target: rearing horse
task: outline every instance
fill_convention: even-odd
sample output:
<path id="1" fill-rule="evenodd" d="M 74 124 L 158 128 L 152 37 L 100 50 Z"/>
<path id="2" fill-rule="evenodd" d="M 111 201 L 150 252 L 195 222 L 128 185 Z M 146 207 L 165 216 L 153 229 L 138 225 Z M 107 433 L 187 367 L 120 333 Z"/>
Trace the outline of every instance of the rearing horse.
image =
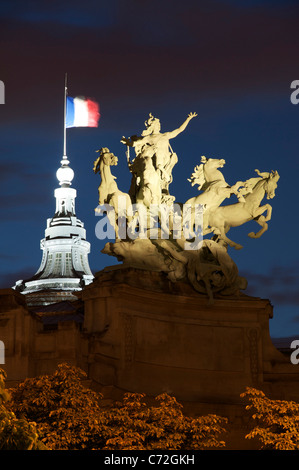
<path id="1" fill-rule="evenodd" d="M 277 171 L 272 171 L 271 173 L 265 172 L 261 173 L 259 170 L 255 170 L 258 174 L 260 178 L 253 178 L 247 181 L 244 185 L 251 188 L 247 195 L 244 195 L 244 202 L 240 202 L 225 206 L 218 207 L 209 217 L 210 230 L 205 232 L 204 235 L 211 232 L 219 236 L 217 238 L 224 240 L 228 245 L 240 250 L 243 247 L 229 239 L 226 235 L 230 228 L 239 226 L 254 219 L 262 228 L 257 233 L 251 232 L 247 235 L 252 238 L 258 238 L 269 228 L 267 223 L 271 218 L 272 212 L 272 208 L 270 204 L 260 205 L 260 204 L 266 193 L 269 200 L 275 197 L 275 190 L 277 187 L 277 182 L 280 177 Z M 266 217 L 262 214 L 267 211 Z"/>
<path id="2" fill-rule="evenodd" d="M 100 155 L 94 163 L 93 170 L 95 174 L 99 172 L 102 180 L 98 189 L 99 193 L 99 205 L 108 204 L 114 208 L 115 212 L 115 216 L 109 211 L 107 212 L 107 216 L 111 224 L 115 230 L 116 238 L 118 238 L 118 226 L 117 222 L 119 217 L 127 217 L 127 208 L 131 206 L 131 200 L 129 195 L 119 190 L 116 181 L 116 177 L 111 174 L 110 167 L 118 164 L 118 158 L 106 148 L 102 148 L 96 152 L 100 152 Z M 122 199 L 121 209 L 119 205 L 120 197 L 124 198 Z M 97 207 L 95 211 L 100 213 L 101 208 Z"/>
<path id="3" fill-rule="evenodd" d="M 245 184 L 240 181 L 231 186 L 226 182 L 224 176 L 218 169 L 223 167 L 226 163 L 224 159 L 215 159 L 211 158 L 207 159 L 205 156 L 201 156 L 201 165 L 196 166 L 193 173 L 188 181 L 191 182 L 192 186 L 198 184 L 198 190 L 202 190 L 203 192 L 197 196 L 190 198 L 184 203 L 191 206 L 191 217 L 194 222 L 194 210 L 195 206 L 200 204 L 204 207 L 203 218 L 203 233 L 207 230 L 210 225 L 209 220 L 210 214 L 218 208 L 222 202 L 232 194 L 235 194 L 239 200 L 243 201 L 242 192 L 237 190 Z"/>

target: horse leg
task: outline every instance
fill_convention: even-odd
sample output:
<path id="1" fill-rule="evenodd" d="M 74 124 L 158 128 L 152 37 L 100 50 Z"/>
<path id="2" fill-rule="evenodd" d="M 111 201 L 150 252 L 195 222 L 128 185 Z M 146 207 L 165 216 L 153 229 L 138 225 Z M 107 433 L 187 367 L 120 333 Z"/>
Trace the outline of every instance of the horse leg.
<path id="1" fill-rule="evenodd" d="M 255 220 L 262 228 L 257 233 L 251 232 L 247 235 L 251 238 L 259 238 L 267 229 L 268 231 L 268 225 L 266 222 L 266 217 L 262 215 L 261 215 Z"/>
<path id="2" fill-rule="evenodd" d="M 270 220 L 272 215 L 272 206 L 269 204 L 265 204 L 265 205 L 258 207 L 256 211 L 254 213 L 253 218 L 255 218 L 261 215 L 266 211 L 267 211 L 267 213 L 265 219 L 266 222 Z"/>
<path id="3" fill-rule="evenodd" d="M 236 249 L 237 250 L 239 250 L 243 248 L 243 246 L 234 242 L 227 237 L 226 234 L 226 233 L 229 229 L 229 228 L 225 231 L 224 225 L 214 228 L 214 234 L 218 235 L 221 239 L 225 241 L 228 245 Z"/>
<path id="4" fill-rule="evenodd" d="M 268 226 L 267 221 L 271 220 L 272 210 L 272 206 L 268 204 L 265 204 L 265 205 L 258 208 L 254 215 L 254 219 L 262 228 L 257 233 L 251 232 L 247 235 L 251 238 L 259 238 L 264 232 L 268 230 Z M 262 215 L 266 210 L 267 212 L 266 216 Z"/>
<path id="5" fill-rule="evenodd" d="M 263 206 L 265 207 L 267 211 L 267 216 L 266 214 L 265 220 L 266 222 L 270 220 L 272 215 L 272 206 L 270 204 L 267 204 Z"/>

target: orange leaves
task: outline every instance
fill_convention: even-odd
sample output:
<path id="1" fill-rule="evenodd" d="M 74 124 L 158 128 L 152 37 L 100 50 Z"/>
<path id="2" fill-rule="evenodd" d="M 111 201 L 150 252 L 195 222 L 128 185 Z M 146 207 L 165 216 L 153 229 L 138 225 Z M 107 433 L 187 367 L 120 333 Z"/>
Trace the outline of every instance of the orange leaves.
<path id="1" fill-rule="evenodd" d="M 87 377 L 80 369 L 62 363 L 54 374 L 26 380 L 12 391 L 13 403 L 13 408 L 16 413 L 24 415 L 28 420 L 35 421 L 38 429 L 46 446 L 54 450 L 59 449 L 112 449 L 131 450 L 164 449 L 176 450 L 199 449 L 224 446 L 224 442 L 218 440 L 218 435 L 224 431 L 223 426 L 226 422 L 225 418 L 212 415 L 195 418 L 188 417 L 183 414 L 183 407 L 175 398 L 165 393 L 157 396 L 153 405 L 149 405 L 146 395 L 142 393 L 126 393 L 121 402 L 115 402 L 111 407 L 100 407 L 100 401 L 103 396 L 84 387 L 81 380 Z"/>
<path id="2" fill-rule="evenodd" d="M 116 404 L 106 412 L 108 419 L 107 426 L 108 434 L 115 436 L 107 438 L 105 449 L 113 450 L 120 449 L 124 450 L 133 449 L 146 450 L 161 449 L 178 450 L 199 449 L 223 446 L 224 442 L 218 440 L 218 435 L 224 431 L 222 425 L 226 423 L 226 419 L 216 416 L 208 416 L 196 418 L 191 418 L 184 415 L 182 411 L 183 407 L 175 398 L 166 394 L 162 394 L 156 397 L 157 405 L 150 406 L 142 400 L 146 396 L 143 394 L 126 394 L 122 402 Z"/>
<path id="3" fill-rule="evenodd" d="M 4 388 L 5 384 L 6 373 L 0 368 L 0 450 L 25 450 L 42 449 L 44 448 L 40 441 L 36 423 L 27 421 L 26 419 L 18 419 L 13 412 L 9 410 L 9 404 L 10 396 Z"/>
<path id="4" fill-rule="evenodd" d="M 122 400 L 109 406 L 101 406 L 102 395 L 86 388 L 81 380 L 86 378 L 85 373 L 79 369 L 62 363 L 53 374 L 25 380 L 11 391 L 11 401 L 4 387 L 5 374 L 0 372 L 0 448 L 27 449 L 39 448 L 41 439 L 48 449 L 56 450 L 97 449 L 122 450 L 186 450 L 209 449 L 226 446 L 221 438 L 226 429 L 228 419 L 212 414 L 199 417 L 184 416 L 182 405 L 174 397 L 164 393 L 152 400 L 143 393 L 126 393 Z M 252 430 L 247 434 L 246 439 L 257 439 L 265 449 L 289 450 L 299 449 L 299 404 L 291 401 L 273 400 L 267 397 L 263 391 L 248 387 L 241 397 L 247 400 L 247 409 L 252 419 Z"/>
<path id="5" fill-rule="evenodd" d="M 27 419 L 35 421 L 42 436 L 43 442 L 52 449 L 73 449 L 94 448 L 94 434 L 100 433 L 101 420 L 94 419 L 100 414 L 99 402 L 102 396 L 85 388 L 81 381 L 87 376 L 82 370 L 62 363 L 53 374 L 27 379 L 12 390 L 13 408 L 17 415 L 25 415 Z"/>
<path id="6" fill-rule="evenodd" d="M 262 391 L 251 388 L 247 388 L 245 392 L 240 396 L 248 399 L 250 404 L 245 407 L 252 412 L 252 417 L 257 423 L 250 432 L 245 437 L 249 439 L 257 438 L 261 443 L 263 448 L 267 449 L 286 450 L 299 450 L 299 404 L 293 401 L 273 400 L 269 399 Z"/>

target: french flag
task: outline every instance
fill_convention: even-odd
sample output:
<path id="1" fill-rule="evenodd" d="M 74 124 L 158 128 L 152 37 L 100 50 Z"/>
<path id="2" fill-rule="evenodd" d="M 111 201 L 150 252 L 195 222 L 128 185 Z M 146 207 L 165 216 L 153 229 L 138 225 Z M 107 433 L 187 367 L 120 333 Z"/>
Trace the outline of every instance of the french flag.
<path id="1" fill-rule="evenodd" d="M 80 97 L 70 98 L 72 97 L 67 96 L 66 103 L 66 128 L 75 127 L 98 127 L 98 122 L 100 118 L 99 105 L 94 101 L 88 98 Z"/>

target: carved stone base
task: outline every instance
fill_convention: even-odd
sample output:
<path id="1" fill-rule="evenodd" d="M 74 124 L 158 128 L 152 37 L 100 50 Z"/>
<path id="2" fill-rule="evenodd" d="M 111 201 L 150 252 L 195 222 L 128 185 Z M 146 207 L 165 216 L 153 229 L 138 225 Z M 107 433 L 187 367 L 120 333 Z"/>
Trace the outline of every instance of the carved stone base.
<path id="1" fill-rule="evenodd" d="M 244 295 L 216 297 L 213 306 L 206 295 L 198 293 L 187 283 L 181 282 L 171 283 L 163 273 L 117 266 L 113 268 L 107 268 L 96 275 L 94 283 L 86 287 L 82 293 L 85 309 L 84 330 L 87 345 L 83 359 L 87 366 L 89 378 L 103 385 L 112 385 L 121 389 L 155 395 L 164 392 L 172 394 L 179 400 L 210 403 L 240 403 L 240 395 L 248 385 L 263 389 L 279 379 L 274 368 L 293 373 L 288 360 L 272 344 L 269 333 L 269 319 L 272 315 L 272 307 L 269 301 Z"/>

